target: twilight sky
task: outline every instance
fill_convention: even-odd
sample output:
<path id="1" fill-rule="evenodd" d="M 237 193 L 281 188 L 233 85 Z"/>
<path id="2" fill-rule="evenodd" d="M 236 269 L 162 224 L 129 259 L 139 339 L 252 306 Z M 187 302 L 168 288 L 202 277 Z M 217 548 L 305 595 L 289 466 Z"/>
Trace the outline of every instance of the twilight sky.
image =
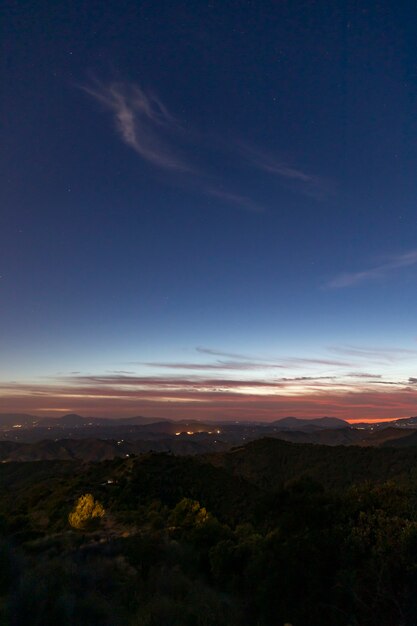
<path id="1" fill-rule="evenodd" d="M 8 3 L 3 18 L 1 168 L 0 248 L 0 411 L 58 415 L 69 410 L 91 415 L 124 415 L 269 420 L 290 415 L 309 417 L 331 415 L 356 420 L 417 415 L 417 28 L 417 8 L 410 3 L 355 1 L 258 1 L 146 0 L 37 1 Z"/>

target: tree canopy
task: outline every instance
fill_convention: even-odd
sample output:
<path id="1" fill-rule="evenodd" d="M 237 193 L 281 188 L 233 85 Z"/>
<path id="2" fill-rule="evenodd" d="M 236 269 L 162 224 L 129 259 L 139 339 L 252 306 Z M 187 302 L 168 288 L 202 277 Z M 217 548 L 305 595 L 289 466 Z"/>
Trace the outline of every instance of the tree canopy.
<path id="1" fill-rule="evenodd" d="M 71 526 L 76 529 L 85 529 L 95 524 L 105 515 L 105 509 L 99 501 L 95 500 L 93 495 L 90 492 L 81 496 L 76 503 L 73 510 L 69 514 L 68 519 Z"/>

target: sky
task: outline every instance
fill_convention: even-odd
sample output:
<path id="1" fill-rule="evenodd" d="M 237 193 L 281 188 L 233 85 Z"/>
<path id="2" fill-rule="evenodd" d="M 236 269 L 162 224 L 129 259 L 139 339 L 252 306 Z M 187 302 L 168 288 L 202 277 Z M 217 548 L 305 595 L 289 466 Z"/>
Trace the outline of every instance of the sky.
<path id="1" fill-rule="evenodd" d="M 60 416 L 67 412 L 107 416 L 143 415 L 176 418 L 263 420 L 330 415 L 352 420 L 404 417 L 417 414 L 417 84 L 416 7 L 410 3 L 355 1 L 150 1 L 38 1 L 8 2 L 3 17 L 0 230 L 0 411 Z"/>

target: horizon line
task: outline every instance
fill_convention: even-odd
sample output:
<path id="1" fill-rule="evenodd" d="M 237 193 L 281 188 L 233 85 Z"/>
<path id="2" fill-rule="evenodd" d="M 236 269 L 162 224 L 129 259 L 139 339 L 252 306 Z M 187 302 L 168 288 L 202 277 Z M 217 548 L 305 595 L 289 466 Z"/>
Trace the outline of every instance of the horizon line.
<path id="1" fill-rule="evenodd" d="M 325 415 L 318 417 L 310 416 L 310 417 L 290 415 L 283 417 L 279 417 L 268 420 L 262 419 L 253 419 L 218 417 L 206 417 L 202 418 L 196 417 L 179 417 L 179 418 L 159 416 L 149 416 L 136 413 L 131 415 L 120 415 L 114 416 L 93 414 L 84 415 L 70 409 L 60 409 L 44 409 L 45 413 L 36 412 L 32 413 L 24 413 L 16 411 L 6 411 L 0 413 L 0 420 L 3 415 L 7 415 L 11 416 L 15 413 L 17 417 L 25 415 L 38 418 L 59 419 L 68 415 L 76 415 L 83 418 L 94 419 L 117 420 L 138 418 L 139 417 L 156 421 L 160 420 L 175 421 L 219 422 L 242 423 L 262 423 L 267 424 L 284 420 L 290 418 L 300 420 L 318 420 L 327 418 L 336 419 L 347 423 L 353 425 L 357 423 L 380 423 L 393 422 L 402 419 L 407 419 L 415 416 L 411 415 L 396 417 L 386 417 L 376 418 L 372 417 L 356 418 L 344 418 L 331 415 Z M 49 412 L 53 412 L 55 415 L 44 415 Z M 57 415 L 55 413 L 62 413 L 62 415 Z"/>

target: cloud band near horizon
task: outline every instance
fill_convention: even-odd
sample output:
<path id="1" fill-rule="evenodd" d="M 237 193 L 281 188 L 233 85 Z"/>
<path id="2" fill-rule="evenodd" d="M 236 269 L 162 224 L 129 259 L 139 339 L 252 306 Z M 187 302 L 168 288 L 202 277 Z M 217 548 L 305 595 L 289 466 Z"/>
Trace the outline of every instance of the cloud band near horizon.
<path id="1" fill-rule="evenodd" d="M 297 417 L 310 418 L 328 415 L 352 420 L 394 418 L 410 416 L 416 413 L 417 401 L 417 387 L 414 376 L 405 381 L 384 381 L 374 376 L 367 379 L 361 377 L 360 373 L 348 374 L 343 379 L 331 376 L 279 378 L 266 381 L 219 378 L 209 378 L 197 376 L 181 377 L 145 377 L 125 375 L 75 375 L 38 383 L 1 383 L 0 390 L 2 412 L 52 415 L 69 412 L 76 412 L 92 416 L 129 416 L 142 414 L 150 417 L 257 420 L 269 421 L 290 415 Z M 348 379 L 353 376 L 355 381 Z"/>

